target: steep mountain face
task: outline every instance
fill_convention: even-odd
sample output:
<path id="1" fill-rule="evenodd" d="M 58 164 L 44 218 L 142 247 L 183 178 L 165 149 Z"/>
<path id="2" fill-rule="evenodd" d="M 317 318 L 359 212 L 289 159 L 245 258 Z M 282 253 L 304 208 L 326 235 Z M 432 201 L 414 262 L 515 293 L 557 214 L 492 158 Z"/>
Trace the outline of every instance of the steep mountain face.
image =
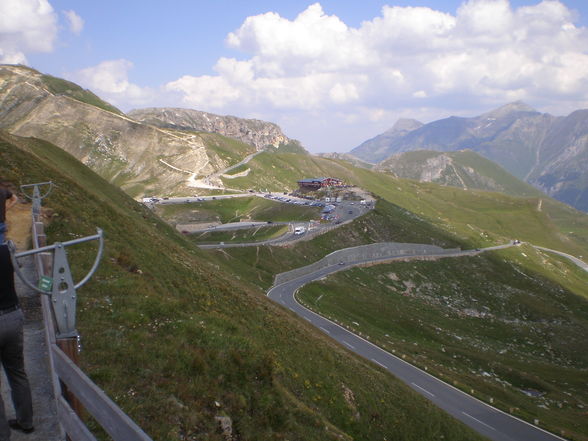
<path id="1" fill-rule="evenodd" d="M 245 119 L 232 116 L 222 116 L 190 109 L 172 108 L 148 108 L 132 110 L 127 115 L 137 121 L 163 128 L 169 128 L 181 130 L 209 132 L 218 133 L 225 136 L 236 139 L 256 147 L 258 151 L 270 146 L 278 148 L 281 144 L 287 144 L 291 142 L 282 132 L 279 126 L 273 123 L 252 119 Z"/>
<path id="2" fill-rule="evenodd" d="M 450 151 L 470 149 L 499 164 L 515 176 L 528 182 L 553 197 L 568 203 L 582 210 L 588 210 L 588 169 L 581 167 L 582 161 L 588 154 L 588 111 L 577 111 L 566 117 L 557 117 L 547 114 L 541 114 L 523 103 L 516 102 L 474 118 L 451 117 L 426 124 L 391 140 L 386 147 L 380 146 L 375 150 L 366 149 L 365 143 L 350 152 L 354 155 L 369 162 L 381 161 L 386 157 L 396 153 L 419 150 Z"/>
<path id="3" fill-rule="evenodd" d="M 409 133 L 423 126 L 423 123 L 412 119 L 399 119 L 393 127 L 387 131 L 371 139 L 366 141 L 351 151 L 351 155 L 361 159 L 367 162 L 377 163 L 390 155 L 389 146 L 394 144 L 398 140 L 405 136 Z"/>
<path id="4" fill-rule="evenodd" d="M 243 120 L 233 117 L 218 117 L 200 112 L 175 111 L 164 114 L 184 115 L 172 124 L 172 118 L 161 127 L 136 121 L 91 93 L 70 82 L 45 75 L 24 66 L 0 65 L 0 128 L 18 136 L 39 138 L 61 147 L 105 178 L 119 186 L 133 196 L 138 197 L 147 194 L 189 194 L 206 179 L 206 186 L 223 186 L 219 179 L 214 182 L 206 178 L 268 145 L 288 146 L 295 142 L 284 136 L 276 125 L 259 121 Z M 186 128 L 196 119 L 196 113 L 203 120 L 209 119 L 209 124 L 201 124 L 199 130 L 212 133 L 200 133 L 175 129 L 171 126 Z M 216 132 L 251 141 L 247 143 L 229 140 Z"/>
<path id="5" fill-rule="evenodd" d="M 538 153 L 537 162 L 542 166 L 533 168 L 527 177 L 528 182 L 547 193 L 558 199 L 584 211 L 588 211 L 588 144 L 588 110 L 578 110 L 567 117 L 559 119 L 553 126 L 551 130 L 544 140 Z"/>
<path id="6" fill-rule="evenodd" d="M 395 154 L 383 161 L 374 168 L 378 171 L 390 172 L 396 176 L 401 178 L 417 180 L 421 182 L 430 182 L 448 186 L 454 186 L 466 189 L 477 189 L 501 192 L 516 196 L 541 196 L 540 191 L 516 178 L 495 163 L 472 151 L 466 150 L 454 152 L 442 152 L 422 150 Z"/>
<path id="7" fill-rule="evenodd" d="M 0 71 L 0 127 L 15 135 L 39 138 L 50 142 L 62 148 L 107 179 L 117 184 L 134 196 L 151 191 L 150 182 L 156 182 L 163 187 L 172 188 L 183 185 L 193 176 L 209 174 L 222 165 L 222 159 L 208 151 L 202 138 L 192 134 L 183 134 L 139 123 L 121 114 L 80 101 L 65 94 L 54 94 L 41 74 L 31 69 L 15 66 L 1 66 Z"/>

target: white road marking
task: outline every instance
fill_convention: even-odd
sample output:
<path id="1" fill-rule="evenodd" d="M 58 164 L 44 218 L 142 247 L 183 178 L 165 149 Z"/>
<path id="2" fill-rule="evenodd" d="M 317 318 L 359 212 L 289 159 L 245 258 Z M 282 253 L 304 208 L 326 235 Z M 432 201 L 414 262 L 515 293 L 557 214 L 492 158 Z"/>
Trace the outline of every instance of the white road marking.
<path id="1" fill-rule="evenodd" d="M 372 358 L 371 361 L 386 369 L 388 369 L 388 367 L 383 364 Z"/>
<path id="2" fill-rule="evenodd" d="M 305 316 L 304 315 L 304 320 L 305 318 L 308 322 L 312 323 L 312 320 L 309 318 Z"/>
<path id="3" fill-rule="evenodd" d="M 353 349 L 355 349 L 355 347 L 349 343 L 345 341 L 341 341 L 350 348 Z"/>
<path id="4" fill-rule="evenodd" d="M 330 331 L 322 327 L 319 327 L 321 330 L 328 334 L 330 334 Z"/>
<path id="5" fill-rule="evenodd" d="M 418 385 L 413 382 L 411 384 L 417 388 L 428 394 L 433 397 L 435 397 L 435 395 L 429 391 L 422 387 Z"/>
<path id="6" fill-rule="evenodd" d="M 497 430 L 496 429 L 489 425 L 470 415 L 465 412 L 462 411 L 462 415 L 463 414 L 468 417 L 485 426 L 493 430 Z"/>

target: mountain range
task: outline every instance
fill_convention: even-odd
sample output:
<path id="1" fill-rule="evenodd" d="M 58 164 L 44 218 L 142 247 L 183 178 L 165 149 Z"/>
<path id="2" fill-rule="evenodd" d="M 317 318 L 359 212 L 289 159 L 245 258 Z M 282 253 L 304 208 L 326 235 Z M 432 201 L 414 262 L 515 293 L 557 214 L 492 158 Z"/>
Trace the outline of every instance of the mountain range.
<path id="1" fill-rule="evenodd" d="M 585 336 L 587 327 L 586 272 L 561 259 L 533 248 L 532 244 L 580 256 L 588 255 L 588 216 L 539 192 L 472 150 L 404 152 L 373 167 L 342 154 L 309 156 L 297 142 L 284 136 L 275 124 L 180 109 L 146 109 L 125 113 L 75 84 L 20 66 L 0 66 L 0 176 L 16 184 L 53 181 L 56 189 L 42 202 L 49 243 L 94 233 L 99 225 L 108 239 L 100 267 L 78 298 L 78 325 L 86 343 L 80 365 L 153 439 L 266 440 L 479 440 L 483 439 L 371 362 L 357 357 L 324 333 L 269 300 L 266 294 L 280 273 L 305 266 L 339 250 L 380 242 L 400 242 L 475 250 L 520 240 L 519 246 L 457 258 L 399 262 L 340 271 L 301 290 L 301 297 L 311 295 L 309 307 L 336 306 L 323 314 L 436 376 L 527 421 L 540 420 L 542 428 L 587 441 Z M 325 234 L 287 245 L 200 249 L 195 236 L 178 232 L 159 217 L 158 212 L 132 199 L 147 193 L 160 196 L 203 194 L 211 189 L 190 187 L 198 180 L 216 182 L 214 193 L 240 193 L 240 197 L 158 206 L 174 216 L 205 212 L 233 221 L 243 218 L 277 224 L 302 218 L 301 210 L 315 210 L 318 221 L 322 209 L 278 202 L 250 194 L 249 189 L 292 190 L 298 179 L 310 176 L 336 176 L 350 187 L 320 191 L 316 197 L 328 196 L 332 190 L 356 201 L 366 191 L 378 202 L 351 222 L 333 223 Z M 427 126 L 405 119 L 387 137 L 398 141 Z M 95 255 L 82 247 L 68 254 L 78 268 L 90 267 Z M 232 435 L 221 434 L 222 424 L 230 424 Z M 220 240 L 237 241 L 232 232 Z M 349 200 L 350 211 L 362 204 Z"/>
<path id="2" fill-rule="evenodd" d="M 423 124 L 413 120 L 399 120 L 393 128 L 363 143 L 349 153 L 367 162 L 378 163 L 392 155 L 408 151 L 427 150 L 448 152 L 469 149 L 499 164 L 515 176 L 527 182 L 549 195 L 584 211 L 588 211 L 588 169 L 584 165 L 588 157 L 588 110 L 578 110 L 565 117 L 558 117 L 538 112 L 520 100 L 473 118 L 451 117 Z"/>
<path id="3" fill-rule="evenodd" d="M 135 198 L 151 194 L 168 195 L 193 194 L 196 188 L 225 188 L 228 184 L 218 172 L 239 163 L 243 158 L 262 151 L 307 153 L 298 141 L 288 138 L 276 124 L 264 121 L 217 115 L 190 109 L 168 108 L 137 109 L 125 114 L 93 93 L 65 80 L 46 75 L 25 66 L 1 65 L 0 70 L 0 128 L 19 136 L 39 138 L 59 146 Z M 361 145 L 348 154 L 327 154 L 327 158 L 344 160 L 365 168 L 378 162 L 377 170 L 391 172 L 400 177 L 445 176 L 446 180 L 432 179 L 437 183 L 460 186 L 467 181 L 464 187 L 499 191 L 512 185 L 501 181 L 512 181 L 507 172 L 481 178 L 486 172 L 498 169 L 484 165 L 477 158 L 449 180 L 447 173 L 455 171 L 456 157 L 440 156 L 435 161 L 431 157 L 415 162 L 421 156 L 383 161 L 394 154 L 417 150 L 448 152 L 467 149 L 499 164 L 507 171 L 549 195 L 580 209 L 588 210 L 588 171 L 583 165 L 588 153 L 588 110 L 579 110 L 566 117 L 556 117 L 538 112 L 520 101 L 473 118 L 452 117 L 425 124 L 409 119 L 399 120 L 393 128 Z M 401 163 L 410 163 L 411 173 L 399 169 Z"/>
<path id="4" fill-rule="evenodd" d="M 18 136 L 39 138 L 59 146 L 90 167 L 104 178 L 116 184 L 135 197 L 168 189 L 177 192 L 189 192 L 197 180 L 237 162 L 245 156 L 265 148 L 300 148 L 298 143 L 286 137 L 275 124 L 263 121 L 216 115 L 192 110 L 174 109 L 153 109 L 137 110 L 127 115 L 76 84 L 43 74 L 24 66 L 2 65 L 0 69 L 0 128 Z"/>

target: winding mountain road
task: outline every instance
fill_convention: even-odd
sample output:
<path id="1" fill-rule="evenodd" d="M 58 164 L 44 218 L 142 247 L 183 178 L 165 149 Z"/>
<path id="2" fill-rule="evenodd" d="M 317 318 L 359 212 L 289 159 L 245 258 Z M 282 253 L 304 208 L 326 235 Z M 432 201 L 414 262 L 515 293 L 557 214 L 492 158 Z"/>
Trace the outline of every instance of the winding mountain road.
<path id="1" fill-rule="evenodd" d="M 553 253 L 561 256 L 566 258 L 570 260 L 575 264 L 584 270 L 588 272 L 588 264 L 576 257 L 566 253 L 551 249 L 543 247 L 532 245 L 535 248 L 544 251 Z"/>
<path id="2" fill-rule="evenodd" d="M 554 441 L 563 439 L 495 408 L 463 392 L 394 355 L 301 305 L 295 298 L 296 291 L 306 284 L 338 271 L 370 262 L 368 261 L 337 263 L 272 287 L 267 293 L 268 297 L 289 309 L 338 342 L 345 347 L 391 373 L 403 381 L 414 390 L 453 416 L 481 434 L 494 441 Z M 472 255 L 482 252 L 514 246 L 510 244 L 473 251 L 465 251 L 449 254 L 424 254 L 416 256 L 399 256 L 395 259 L 433 257 L 454 257 Z M 388 261 L 395 260 L 393 256 L 378 261 Z"/>

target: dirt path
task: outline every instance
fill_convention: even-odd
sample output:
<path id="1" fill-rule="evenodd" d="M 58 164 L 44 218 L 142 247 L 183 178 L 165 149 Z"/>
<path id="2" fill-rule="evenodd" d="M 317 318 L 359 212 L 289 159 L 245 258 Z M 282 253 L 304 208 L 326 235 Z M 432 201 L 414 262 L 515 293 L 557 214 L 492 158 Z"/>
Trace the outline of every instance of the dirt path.
<path id="1" fill-rule="evenodd" d="M 27 249 L 29 244 L 31 233 L 31 203 L 23 203 L 19 202 L 7 211 L 7 223 L 8 229 L 7 238 L 13 241 L 16 245 L 17 249 L 22 250 Z"/>

